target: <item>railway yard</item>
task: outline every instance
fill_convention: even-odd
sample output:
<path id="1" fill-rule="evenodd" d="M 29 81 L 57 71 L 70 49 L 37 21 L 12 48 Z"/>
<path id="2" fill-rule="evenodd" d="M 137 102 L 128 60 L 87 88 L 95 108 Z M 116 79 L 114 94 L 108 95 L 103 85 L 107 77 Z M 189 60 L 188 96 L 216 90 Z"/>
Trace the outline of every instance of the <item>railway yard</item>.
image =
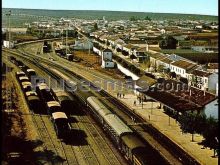
<path id="1" fill-rule="evenodd" d="M 18 93 L 20 112 L 21 120 L 25 122 L 25 126 L 27 134 L 26 139 L 30 141 L 37 140 L 41 142 L 33 151 L 33 158 L 29 158 L 29 162 L 33 160 L 48 164 L 110 164 L 201 164 L 183 150 L 141 117 L 136 114 L 128 107 L 120 102 L 117 98 L 113 97 L 109 92 L 115 94 L 119 91 L 126 94 L 133 92 L 124 86 L 125 82 L 123 75 L 116 69 L 103 71 L 99 66 L 99 60 L 93 55 L 88 54 L 88 52 L 76 52 L 76 56 L 83 61 L 78 63 L 69 61 L 56 55 L 53 48 L 51 53 L 42 53 L 43 42 L 20 45 L 14 50 L 3 49 L 3 61 L 9 66 L 14 68 L 10 74 L 13 83 L 16 87 L 16 92 Z M 19 77 L 25 76 L 30 77 L 27 67 L 35 71 L 34 75 L 44 79 L 44 82 L 39 82 L 31 81 L 30 87 L 36 86 L 36 95 L 34 94 L 41 101 L 42 105 L 33 105 L 29 96 L 27 88 Z M 61 129 L 62 135 L 66 129 L 69 130 L 65 137 L 59 138 L 59 124 L 56 124 L 56 119 L 55 114 L 63 112 L 68 117 L 59 117 L 67 119 L 67 125 Z M 70 102 L 66 108 L 63 108 L 62 101 L 56 92 L 61 89 Z M 52 109 L 56 107 L 49 106 L 49 102 L 59 102 L 60 111 Z M 45 92 L 48 97 L 43 96 L 43 85 L 46 86 Z M 69 91 L 70 84 L 73 86 L 77 90 Z M 106 82 L 114 82 L 115 87 L 110 85 Z M 24 72 L 24 75 L 19 76 L 18 72 Z M 92 66 L 87 64 L 94 61 Z M 98 89 L 98 85 L 103 88 Z M 15 76 L 17 72 L 17 80 Z M 66 81 L 60 81 L 61 79 Z"/>

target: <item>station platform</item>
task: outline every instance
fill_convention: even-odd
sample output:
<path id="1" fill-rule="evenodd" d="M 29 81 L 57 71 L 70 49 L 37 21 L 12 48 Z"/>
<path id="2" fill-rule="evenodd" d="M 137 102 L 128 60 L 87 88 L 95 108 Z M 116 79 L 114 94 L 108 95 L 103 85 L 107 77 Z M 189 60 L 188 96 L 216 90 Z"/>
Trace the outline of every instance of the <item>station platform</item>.
<path id="1" fill-rule="evenodd" d="M 177 144 L 182 148 L 188 153 L 193 156 L 196 160 L 202 164 L 209 165 L 217 165 L 218 163 L 218 156 L 214 157 L 214 153 L 213 148 L 211 151 L 209 148 L 205 148 L 201 145 L 198 143 L 201 143 L 203 139 L 202 135 L 196 134 L 194 136 L 194 142 L 192 142 L 192 135 L 188 133 L 182 133 L 179 123 L 174 119 L 170 117 L 166 114 L 164 113 L 163 109 L 158 109 L 159 107 L 159 103 L 157 102 L 147 102 L 139 103 L 139 100 L 138 100 L 136 95 L 131 93 L 131 92 L 124 95 L 124 99 L 122 94 L 122 96 L 121 97 L 117 97 L 117 93 L 108 91 L 111 95 L 117 98 L 123 103 L 132 109 L 135 113 L 139 115 L 148 122 L 150 123 L 161 132 Z M 134 105 L 135 100 L 136 101 L 136 105 Z"/>

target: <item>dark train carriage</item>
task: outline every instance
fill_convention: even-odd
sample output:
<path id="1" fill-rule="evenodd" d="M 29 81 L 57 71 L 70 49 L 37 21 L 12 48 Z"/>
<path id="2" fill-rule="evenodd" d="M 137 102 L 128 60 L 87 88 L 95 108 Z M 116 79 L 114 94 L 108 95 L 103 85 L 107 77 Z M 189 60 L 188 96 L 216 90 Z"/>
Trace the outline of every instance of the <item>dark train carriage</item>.
<path id="1" fill-rule="evenodd" d="M 9 56 L 9 60 L 13 63 L 15 63 L 16 59 L 15 57 L 11 56 Z"/>
<path id="2" fill-rule="evenodd" d="M 34 69 L 28 69 L 26 70 L 26 74 L 30 79 L 31 77 L 32 76 L 36 76 L 36 73 Z"/>
<path id="3" fill-rule="evenodd" d="M 18 60 L 15 60 L 14 63 L 16 65 L 20 68 L 24 66 L 25 66 L 24 63 Z"/>
<path id="4" fill-rule="evenodd" d="M 21 85 L 23 91 L 26 92 L 31 91 L 32 90 L 32 86 L 31 82 L 22 82 Z"/>
<path id="5" fill-rule="evenodd" d="M 46 103 L 46 102 L 53 101 L 55 100 L 52 94 L 50 89 L 47 85 L 46 83 L 40 83 L 38 84 L 37 84 L 36 88 L 36 92 L 42 101 Z"/>
<path id="6" fill-rule="evenodd" d="M 61 107 L 59 103 L 60 102 L 54 101 L 50 101 L 48 102 L 47 103 L 47 110 L 48 114 L 51 114 L 57 112 L 61 112 L 62 110 L 61 111 Z"/>
<path id="7" fill-rule="evenodd" d="M 56 96 L 56 101 L 57 99 L 60 104 L 63 112 L 64 112 L 68 114 L 72 111 L 70 110 L 73 110 L 79 107 L 78 106 L 78 105 L 75 100 L 75 103 L 74 101 L 69 95 L 69 94 L 64 91 L 60 90 L 56 90 L 58 91 L 54 91 L 54 92 Z"/>
<path id="8" fill-rule="evenodd" d="M 24 72 L 22 71 L 18 72 L 16 72 L 16 76 L 17 80 L 19 77 L 23 77 L 26 76 Z"/>
<path id="9" fill-rule="evenodd" d="M 38 96 L 34 95 L 36 96 L 31 95 L 29 96 L 27 96 L 28 106 L 29 104 L 30 109 L 34 111 L 35 113 L 39 113 L 43 112 L 43 106 L 41 101 Z"/>
<path id="10" fill-rule="evenodd" d="M 68 121 L 68 119 L 65 113 L 63 112 L 54 112 L 56 113 L 52 113 L 52 120 L 54 124 L 54 127 L 58 138 L 62 139 L 66 137 L 68 137 L 69 133 L 71 129 L 71 127 Z"/>
<path id="11" fill-rule="evenodd" d="M 123 135 L 122 134 L 121 141 L 121 150 L 123 154 L 124 154 L 126 159 L 131 160 L 129 161 L 133 162 L 133 153 L 134 149 L 138 148 L 145 147 L 145 144 L 141 142 L 139 138 L 137 136 L 136 137 L 134 133 L 129 134 Z"/>
<path id="12" fill-rule="evenodd" d="M 70 61 L 73 61 L 73 54 L 66 54 L 66 59 Z"/>
<path id="13" fill-rule="evenodd" d="M 29 82 L 29 78 L 26 76 L 20 76 L 22 77 L 18 77 L 18 81 L 21 85 L 22 82 Z"/>
<path id="14" fill-rule="evenodd" d="M 126 159 L 129 159 L 132 165 L 148 165 L 159 164 L 168 165 L 169 163 L 156 152 L 158 151 L 153 150 L 152 147 L 149 146 L 145 144 L 134 134 L 126 134 L 121 137 L 121 145 L 122 151 L 125 155 Z"/>
<path id="15" fill-rule="evenodd" d="M 27 74 L 27 70 L 31 68 L 27 67 L 29 66 L 23 65 L 21 68 L 22 71 L 25 72 L 26 76 Z"/>

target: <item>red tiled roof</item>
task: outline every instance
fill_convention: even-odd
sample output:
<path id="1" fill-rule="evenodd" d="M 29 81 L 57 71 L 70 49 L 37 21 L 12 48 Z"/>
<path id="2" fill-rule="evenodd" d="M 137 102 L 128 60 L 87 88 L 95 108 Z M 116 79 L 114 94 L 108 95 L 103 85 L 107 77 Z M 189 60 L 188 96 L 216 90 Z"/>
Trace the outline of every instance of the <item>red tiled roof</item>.
<path id="1" fill-rule="evenodd" d="M 198 70 L 193 70 L 192 73 L 193 74 L 196 76 L 205 77 L 207 77 L 211 75 L 212 73 L 204 71 Z"/>
<path id="2" fill-rule="evenodd" d="M 186 111 L 191 110 L 200 109 L 209 103 L 215 100 L 216 96 L 210 93 L 207 92 L 206 91 L 204 95 L 204 91 L 193 87 L 189 87 L 185 84 L 181 90 L 180 85 L 183 85 L 183 83 L 172 80 L 166 80 L 161 84 L 160 84 L 159 88 L 156 87 L 143 93 L 150 97 L 175 110 L 182 111 Z M 169 88 L 165 88 L 167 83 L 172 84 L 173 89 L 169 90 L 167 89 Z M 179 84 L 179 90 L 177 90 L 177 84 Z M 158 90 L 161 89 L 163 90 Z"/>

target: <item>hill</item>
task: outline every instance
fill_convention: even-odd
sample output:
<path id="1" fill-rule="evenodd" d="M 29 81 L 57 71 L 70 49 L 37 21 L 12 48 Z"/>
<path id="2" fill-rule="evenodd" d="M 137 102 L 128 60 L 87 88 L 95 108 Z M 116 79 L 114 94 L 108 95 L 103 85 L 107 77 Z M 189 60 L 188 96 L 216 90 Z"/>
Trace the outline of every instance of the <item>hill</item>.
<path id="1" fill-rule="evenodd" d="M 166 20 L 164 19 L 170 20 L 170 19 L 174 20 L 178 19 L 179 20 L 203 20 L 218 21 L 218 16 L 201 15 L 185 14 L 162 13 L 137 12 L 114 11 L 106 11 L 84 10 L 54 10 L 32 9 L 27 9 L 3 8 L 2 11 L 2 16 L 3 20 L 2 22 L 3 26 L 5 25 L 6 21 L 6 17 L 5 15 L 7 11 L 11 10 L 12 14 L 11 18 L 13 23 L 17 25 L 21 26 L 26 22 L 32 21 L 36 21 L 48 19 L 55 19 L 63 17 L 67 18 L 71 18 L 92 19 L 102 19 L 103 15 L 108 20 L 114 20 L 129 19 L 133 16 L 138 18 L 143 19 L 147 16 L 153 19 L 154 20 Z"/>

